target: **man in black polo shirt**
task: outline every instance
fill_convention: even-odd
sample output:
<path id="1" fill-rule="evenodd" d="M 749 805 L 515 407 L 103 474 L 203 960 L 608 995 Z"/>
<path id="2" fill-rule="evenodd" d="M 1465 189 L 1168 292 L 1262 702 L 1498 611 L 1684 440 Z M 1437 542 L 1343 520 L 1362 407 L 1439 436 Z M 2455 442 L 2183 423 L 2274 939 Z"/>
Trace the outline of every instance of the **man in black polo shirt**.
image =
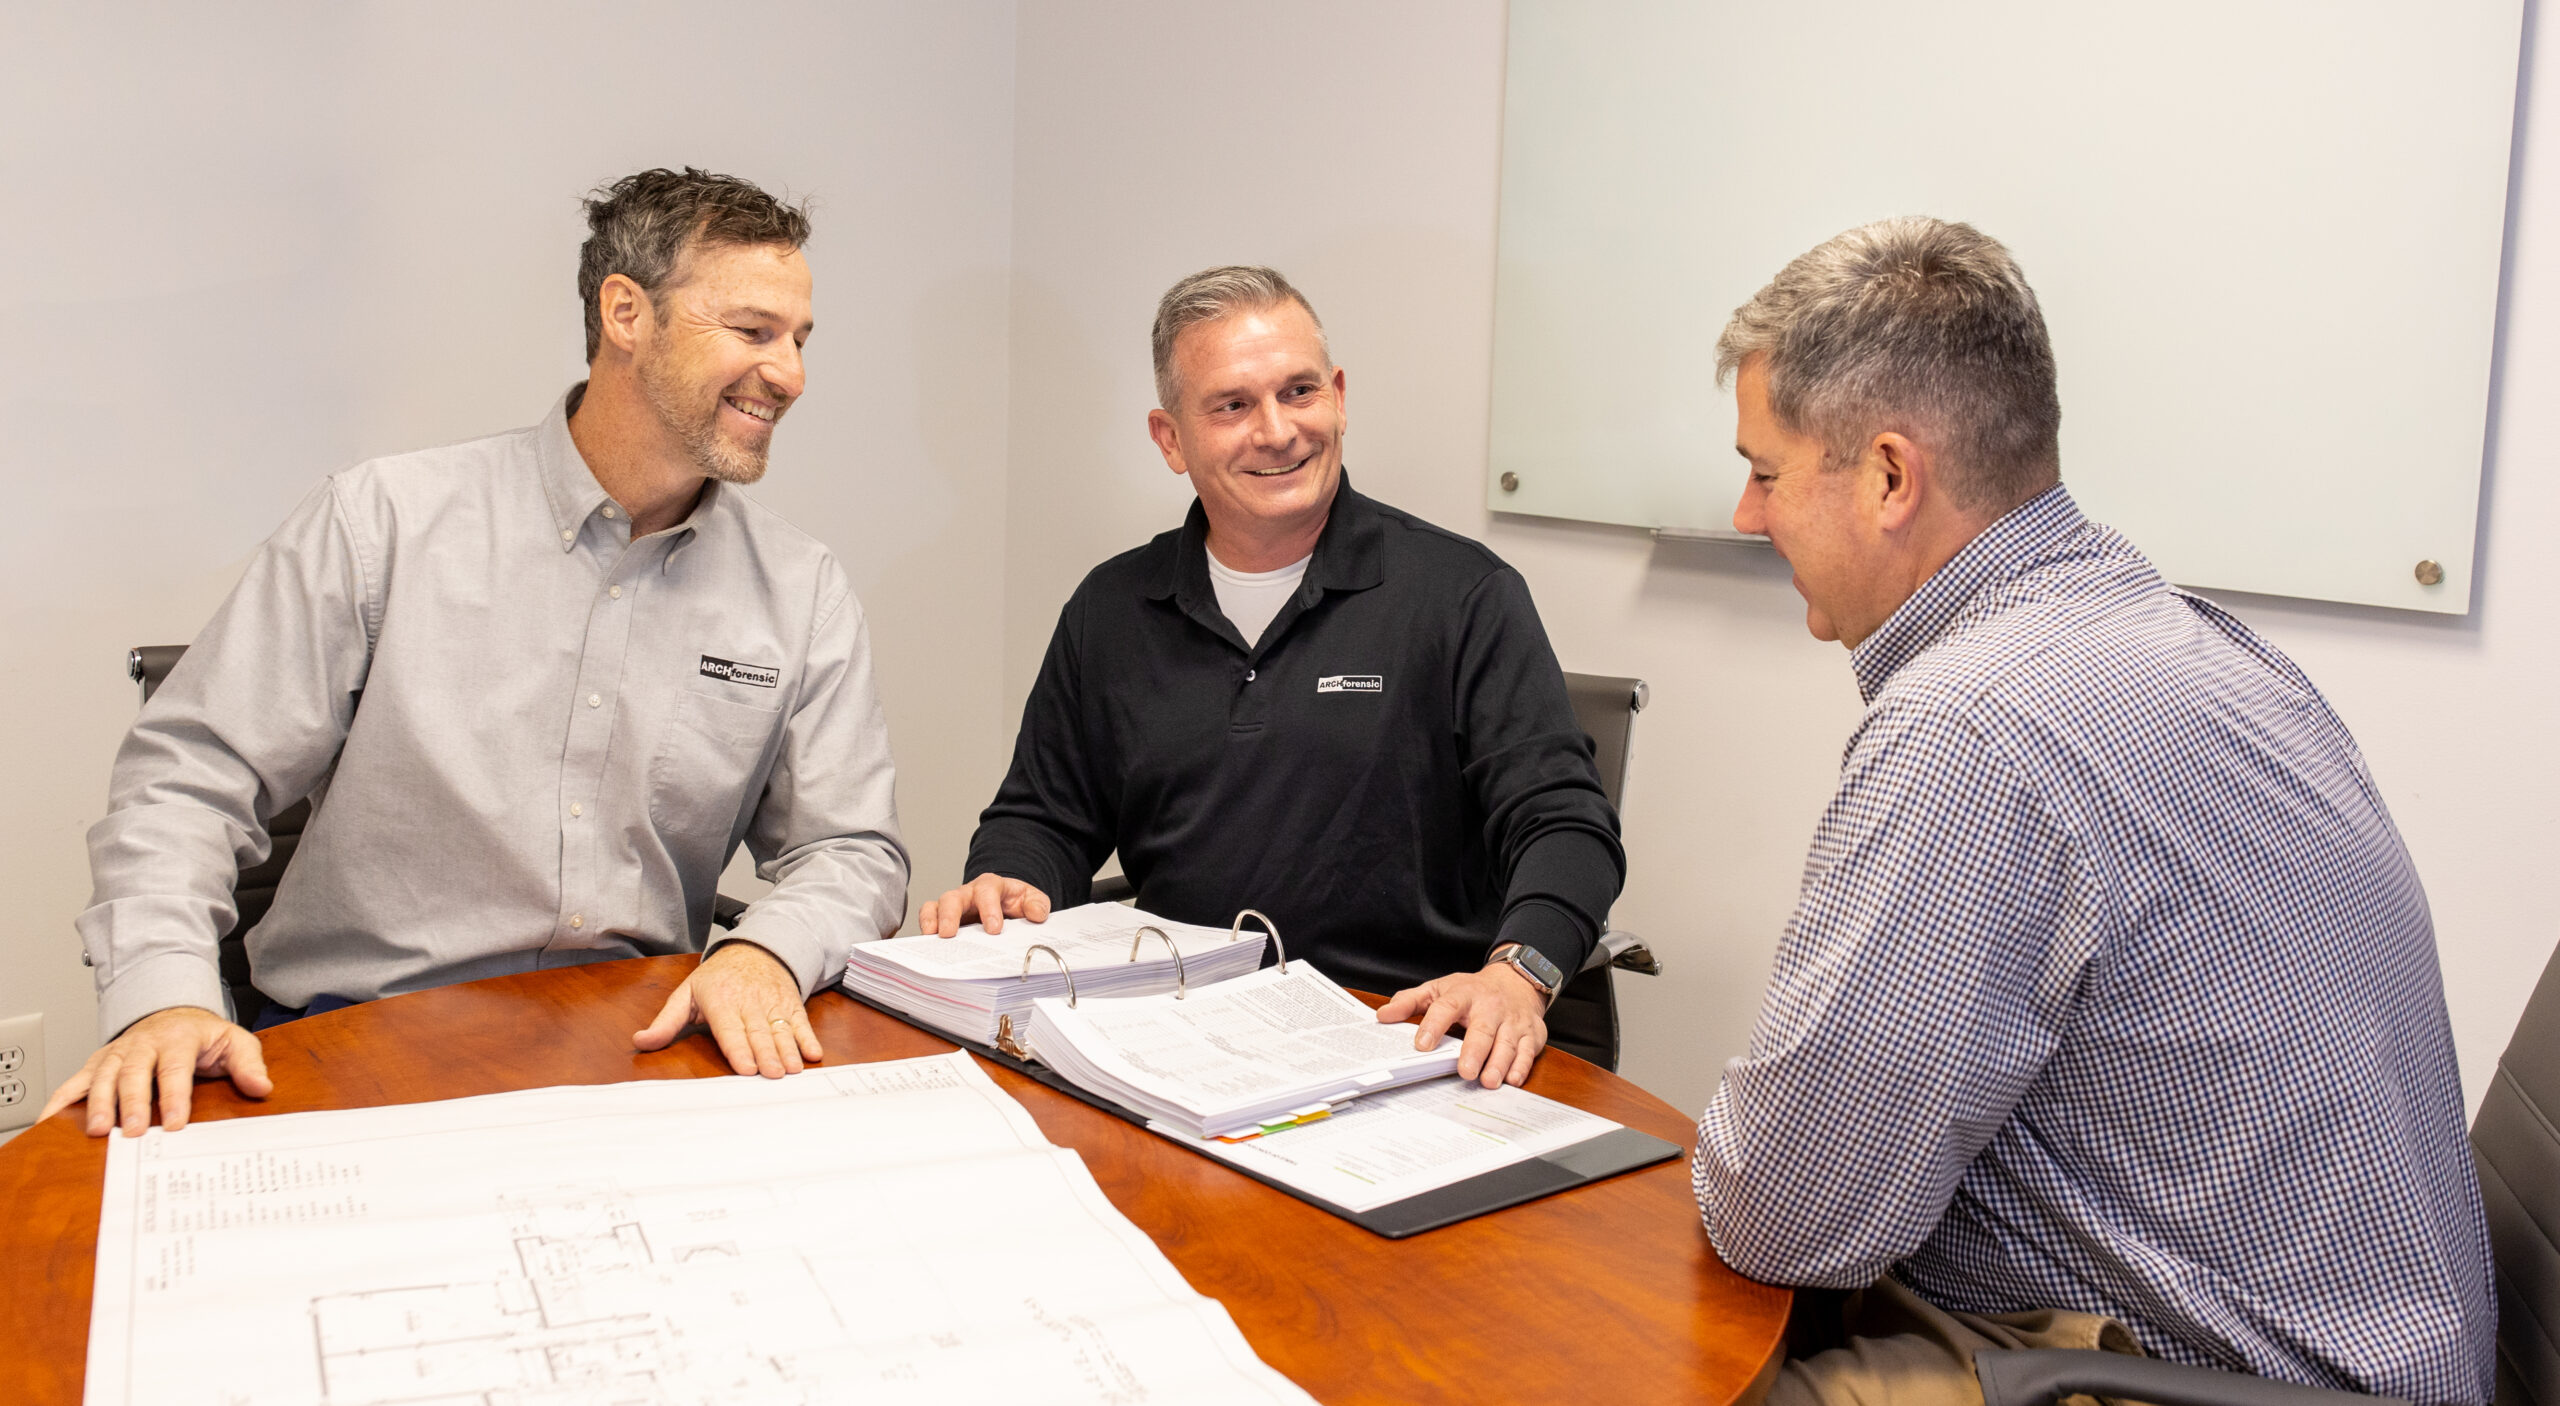
<path id="1" fill-rule="evenodd" d="M 1419 1019 L 1426 1047 L 1454 1024 L 1466 1029 L 1459 1070 L 1487 1085 L 1522 1082 L 1545 1040 L 1545 1006 L 1593 947 L 1624 874 L 1615 820 L 1523 579 L 1483 547 L 1358 495 L 1341 469 L 1345 379 L 1304 296 L 1269 268 L 1214 268 L 1181 281 L 1161 300 L 1152 338 L 1159 400 L 1148 429 L 1167 462 L 1199 495 L 1183 526 L 1096 568 L 1066 605 L 1026 709 L 1011 770 L 972 840 L 965 885 L 923 905 L 922 926 L 947 937 L 975 918 L 989 929 L 1087 901 L 1094 868 L 1116 848 L 1142 908 L 1182 921 L 1224 925 L 1244 906 L 1271 913 L 1297 955 L 1349 986 L 1399 991 L 1381 1019 Z"/>

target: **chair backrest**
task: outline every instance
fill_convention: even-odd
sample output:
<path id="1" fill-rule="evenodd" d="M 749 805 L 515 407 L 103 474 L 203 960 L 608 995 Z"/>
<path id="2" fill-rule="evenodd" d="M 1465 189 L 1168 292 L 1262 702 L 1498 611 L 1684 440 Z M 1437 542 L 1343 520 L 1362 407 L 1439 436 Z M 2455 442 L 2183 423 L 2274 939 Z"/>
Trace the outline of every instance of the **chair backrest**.
<path id="1" fill-rule="evenodd" d="M 184 644 L 134 647 L 128 654 L 128 675 L 140 685 L 142 701 L 147 703 L 187 648 Z"/>
<path id="2" fill-rule="evenodd" d="M 218 962 L 224 979 L 243 1006 L 239 1016 L 242 1024 L 254 1023 L 265 998 L 254 989 L 244 935 L 262 919 L 271 907 L 282 878 L 294 855 L 312 810 L 307 801 L 299 801 L 269 819 L 270 854 L 264 862 L 239 872 L 234 885 L 235 925 L 220 940 Z M 184 645 L 139 646 L 128 652 L 127 673 L 141 687 L 141 701 L 146 705 L 187 649 Z"/>
<path id="3" fill-rule="evenodd" d="M 1649 700 L 1649 687 L 1641 679 L 1569 673 L 1564 674 L 1575 719 L 1594 742 L 1602 787 L 1612 807 L 1623 811 L 1624 790 L 1629 769 L 1633 720 Z"/>
<path id="4" fill-rule="evenodd" d="M 2553 954 L 2500 1061 L 2472 1129 L 2472 1142 L 2490 1229 L 2499 1303 L 2498 1406 L 2560 1406 L 2560 952 Z"/>

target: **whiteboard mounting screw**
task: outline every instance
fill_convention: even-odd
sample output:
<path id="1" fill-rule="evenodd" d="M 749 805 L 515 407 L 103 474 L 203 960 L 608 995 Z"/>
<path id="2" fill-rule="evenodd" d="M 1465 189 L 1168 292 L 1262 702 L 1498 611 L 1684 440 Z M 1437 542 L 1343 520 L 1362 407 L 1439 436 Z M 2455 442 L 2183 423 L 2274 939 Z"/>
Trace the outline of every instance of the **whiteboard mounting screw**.
<path id="1" fill-rule="evenodd" d="M 1499 484 L 1502 490 L 1507 493 L 1517 491 L 1520 481 L 1516 472 L 1506 471 L 1500 475 Z"/>
<path id="2" fill-rule="evenodd" d="M 2420 560 L 2415 567 L 2415 579 L 2423 586 L 2435 586 L 2441 583 L 2444 578 L 2444 572 L 2440 564 L 2432 560 Z"/>

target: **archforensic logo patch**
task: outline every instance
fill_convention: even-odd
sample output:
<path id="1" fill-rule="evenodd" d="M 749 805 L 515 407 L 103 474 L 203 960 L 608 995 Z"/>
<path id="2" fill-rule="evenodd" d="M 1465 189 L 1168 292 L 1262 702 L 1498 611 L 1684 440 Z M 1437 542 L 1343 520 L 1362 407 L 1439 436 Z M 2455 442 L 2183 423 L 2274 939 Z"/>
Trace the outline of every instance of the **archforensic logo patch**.
<path id="1" fill-rule="evenodd" d="M 1315 691 L 1320 694 L 1335 693 L 1381 693 L 1383 689 L 1383 675 L 1336 675 L 1319 677 Z"/>
<path id="2" fill-rule="evenodd" d="M 764 688 L 777 688 L 779 680 L 779 667 L 741 663 L 706 655 L 700 657 L 699 671 L 701 675 L 735 683 Z"/>

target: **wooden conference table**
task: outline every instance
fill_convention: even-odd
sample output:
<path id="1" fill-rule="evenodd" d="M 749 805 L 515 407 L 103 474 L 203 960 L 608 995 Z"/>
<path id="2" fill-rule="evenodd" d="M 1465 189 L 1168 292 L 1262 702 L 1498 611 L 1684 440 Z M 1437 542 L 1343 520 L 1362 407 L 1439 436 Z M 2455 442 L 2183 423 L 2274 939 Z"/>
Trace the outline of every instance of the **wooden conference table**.
<path id="1" fill-rule="evenodd" d="M 1263 1359 L 1327 1403 L 1751 1401 L 1764 1391 L 1777 1362 L 1791 1295 L 1744 1279 L 1720 1263 L 1703 1235 L 1682 1162 L 1662 1164 L 1399 1242 L 1383 1239 L 1010 1071 L 985 1065 L 1056 1143 L 1077 1149 L 1110 1199 L 1156 1242 L 1198 1290 L 1221 1300 Z M 639 1054 L 628 1045 L 697 960 L 685 955 L 566 968 L 415 993 L 305 1019 L 262 1037 L 277 1091 L 264 1103 L 240 1099 L 225 1082 L 197 1085 L 196 1119 L 418 1102 L 551 1085 L 727 1075 L 710 1038 L 699 1033 L 662 1052 Z M 0 1400 L 19 1406 L 74 1406 L 81 1394 L 106 1143 L 82 1135 L 76 1108 L 0 1146 Z M 1677 1142 L 1694 1137 L 1688 1118 L 1624 1080 L 1573 1057 L 1549 1052 L 1528 1088 Z M 946 1053 L 948 1043 L 829 991 L 811 1005 L 830 1065 Z"/>

